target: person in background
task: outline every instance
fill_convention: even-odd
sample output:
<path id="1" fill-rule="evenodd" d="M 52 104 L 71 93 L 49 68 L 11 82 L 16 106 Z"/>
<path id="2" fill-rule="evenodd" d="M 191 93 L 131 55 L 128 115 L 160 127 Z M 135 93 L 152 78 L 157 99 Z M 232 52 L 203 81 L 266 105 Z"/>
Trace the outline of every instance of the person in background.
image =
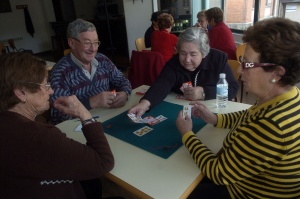
<path id="1" fill-rule="evenodd" d="M 205 10 L 203 10 L 197 13 L 197 20 L 198 18 L 197 22 L 194 27 L 201 27 L 205 29 L 208 34 L 209 27 L 208 22 L 208 21 L 205 14 Z"/>
<path id="2" fill-rule="evenodd" d="M 124 106 L 132 90 L 129 80 L 117 68 L 107 57 L 97 51 L 100 44 L 95 26 L 89 22 L 81 19 L 77 19 L 69 24 L 67 30 L 68 43 L 72 51 L 56 63 L 51 71 L 50 80 L 54 93 L 51 97 L 51 102 L 54 102 L 58 97 L 75 95 L 88 110 L 94 108 L 100 107 L 111 108 L 116 108 Z M 51 115 L 52 123 L 55 124 L 73 118 L 62 113 L 54 107 L 51 107 Z M 116 93 L 112 92 L 114 89 Z"/>
<path id="3" fill-rule="evenodd" d="M 158 16 L 158 17 L 157 21 L 159 29 L 159 31 L 155 31 L 152 33 L 151 46 L 151 51 L 157 52 L 162 54 L 164 61 L 167 62 L 174 54 L 176 52 L 175 47 L 177 43 L 178 39 L 178 37 L 173 34 L 170 34 L 172 28 L 174 23 L 174 20 L 171 14 L 163 13 Z"/>
<path id="4" fill-rule="evenodd" d="M 186 99 L 193 100 L 207 100 L 216 98 L 216 85 L 219 79 L 219 73 L 225 73 L 229 86 L 229 99 L 233 99 L 237 94 L 239 86 L 228 63 L 226 54 L 220 51 L 210 48 L 208 37 L 203 28 L 192 27 L 187 29 L 179 35 L 179 39 L 177 45 L 178 53 L 166 63 L 159 76 L 141 99 L 139 103 L 131 108 L 128 113 L 134 113 L 138 117 L 142 116 L 146 111 L 152 108 L 165 99 L 165 98 L 171 91 L 185 96 Z M 183 84 L 189 82 L 190 82 L 192 87 L 182 88 Z"/>
<path id="5" fill-rule="evenodd" d="M 150 48 L 151 46 L 151 42 L 152 34 L 155 30 L 159 30 L 157 23 L 157 18 L 160 13 L 161 15 L 161 12 L 159 11 L 155 11 L 157 12 L 152 13 L 150 21 L 151 21 L 151 25 L 146 31 L 144 36 L 145 46 L 146 48 Z"/>
<path id="6" fill-rule="evenodd" d="M 223 143 L 222 151 L 218 155 L 211 152 L 197 137 L 192 131 L 192 120 L 187 117 L 183 119 L 180 112 L 176 122 L 179 131 L 182 135 L 182 141 L 201 170 L 207 176 L 206 183 L 200 183 L 189 198 L 217 198 L 216 193 L 223 189 L 223 198 L 300 198 L 300 131 L 299 127 L 300 119 L 300 90 L 294 85 L 300 81 L 300 23 L 288 19 L 276 17 L 259 21 L 245 31 L 242 40 L 247 43 L 242 64 L 241 74 L 245 90 L 257 96 L 259 100 L 247 110 L 224 114 L 213 114 L 202 102 L 192 102 L 192 116 L 201 118 L 206 122 L 220 128 L 230 128 L 229 132 Z"/>
<path id="7" fill-rule="evenodd" d="M 110 171 L 114 166 L 114 159 L 109 145 L 105 136 L 100 122 L 95 121 L 90 113 L 78 99 L 75 95 L 58 97 L 53 103 L 53 106 L 62 112 L 71 116 L 79 118 L 83 126 L 82 128 L 83 134 L 87 141 L 86 145 L 77 142 L 69 138 L 56 127 L 51 124 L 42 123 L 34 120 L 36 117 L 49 109 L 49 98 L 53 91 L 49 83 L 47 83 L 48 75 L 46 68 L 46 62 L 38 59 L 30 54 L 22 52 L 3 54 L 0 58 L 0 132 L 1 130 L 0 139 L 0 192 L 1 198 L 7 198 L 11 199 L 18 198 L 87 198 L 84 190 L 79 181 L 84 181 L 85 183 L 91 179 L 97 179 Z M 94 193 L 101 192 L 101 186 L 98 186 Z"/>
<path id="8" fill-rule="evenodd" d="M 223 12 L 220 8 L 216 7 L 214 7 L 205 11 L 205 14 L 208 21 L 209 27 L 211 27 L 208 33 L 209 38 L 211 47 L 222 51 L 228 54 L 228 59 L 231 59 L 236 60 L 236 45 L 231 31 L 227 25 L 223 22 L 224 16 L 223 17 Z"/>

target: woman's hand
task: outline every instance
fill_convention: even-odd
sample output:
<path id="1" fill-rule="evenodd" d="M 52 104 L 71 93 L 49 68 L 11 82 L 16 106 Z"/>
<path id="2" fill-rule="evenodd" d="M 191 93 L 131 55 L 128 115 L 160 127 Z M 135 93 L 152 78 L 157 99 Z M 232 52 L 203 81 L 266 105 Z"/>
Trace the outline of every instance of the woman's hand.
<path id="1" fill-rule="evenodd" d="M 140 103 L 132 107 L 128 112 L 130 115 L 131 113 L 136 115 L 137 118 L 141 117 L 147 110 L 149 110 L 151 104 L 149 104 L 151 103 L 147 100 L 144 99 L 140 101 Z"/>
<path id="2" fill-rule="evenodd" d="M 213 124 L 213 125 L 217 124 L 217 116 L 208 109 L 203 103 L 199 101 L 194 101 L 196 102 L 191 102 L 190 105 L 192 105 L 192 116 L 196 118 L 200 118 L 199 117 L 205 121 L 207 123 Z"/>
<path id="3" fill-rule="evenodd" d="M 195 100 L 205 100 L 203 99 L 204 95 L 204 91 L 203 87 L 198 86 L 196 87 L 188 87 L 184 89 L 184 95 L 186 99 Z"/>
<path id="4" fill-rule="evenodd" d="M 82 121 L 92 118 L 91 114 L 78 99 L 75 95 L 71 95 L 73 96 L 63 96 L 56 99 L 53 104 L 54 107 L 65 114 L 66 114 L 70 116 L 79 118 Z"/>
<path id="5" fill-rule="evenodd" d="M 190 119 L 187 115 L 184 119 L 182 115 L 182 113 L 184 112 L 180 111 L 176 120 L 176 125 L 178 129 L 182 136 L 186 133 L 190 131 L 192 131 L 192 124 L 193 126 L 192 122 L 191 117 Z"/>

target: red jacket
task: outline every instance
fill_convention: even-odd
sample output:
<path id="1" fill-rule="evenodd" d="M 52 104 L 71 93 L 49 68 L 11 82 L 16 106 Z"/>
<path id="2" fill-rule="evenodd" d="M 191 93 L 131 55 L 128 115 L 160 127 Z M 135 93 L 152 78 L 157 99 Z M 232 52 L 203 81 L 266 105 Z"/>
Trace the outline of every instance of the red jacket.
<path id="1" fill-rule="evenodd" d="M 210 47 L 213 48 L 220 50 L 228 54 L 228 59 L 232 59 L 236 60 L 236 47 L 232 33 L 228 26 L 223 22 L 219 22 L 214 27 L 213 26 L 209 32 L 208 30 L 208 34 L 210 42 Z"/>
<path id="2" fill-rule="evenodd" d="M 165 62 L 167 62 L 173 55 L 175 51 L 174 49 L 177 43 L 178 39 L 174 34 L 170 34 L 167 30 L 163 30 L 159 31 L 154 31 L 152 34 L 151 45 L 151 49 L 152 51 L 161 53 L 163 57 Z"/>

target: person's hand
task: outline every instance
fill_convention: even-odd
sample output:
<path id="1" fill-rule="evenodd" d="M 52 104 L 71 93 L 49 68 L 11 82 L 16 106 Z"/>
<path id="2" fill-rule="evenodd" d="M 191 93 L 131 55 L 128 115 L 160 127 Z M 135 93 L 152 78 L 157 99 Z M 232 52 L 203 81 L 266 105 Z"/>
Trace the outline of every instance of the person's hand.
<path id="1" fill-rule="evenodd" d="M 63 96 L 56 99 L 53 104 L 54 107 L 65 114 L 69 115 L 70 116 L 78 118 L 82 121 L 92 118 L 91 114 L 78 99 L 75 95 L 71 95 L 73 96 Z"/>
<path id="2" fill-rule="evenodd" d="M 217 124 L 217 116 L 208 109 L 203 103 L 199 101 L 194 101 L 196 102 L 191 102 L 190 105 L 192 105 L 192 116 L 196 118 L 200 118 L 199 117 L 205 121 L 206 123 L 215 124 L 213 125 Z"/>
<path id="3" fill-rule="evenodd" d="M 115 95 L 110 91 L 105 91 L 93 96 L 89 99 L 89 100 L 91 108 L 95 108 L 99 107 L 110 108 L 115 98 Z"/>
<path id="4" fill-rule="evenodd" d="M 119 92 L 118 93 L 117 91 L 116 96 L 113 100 L 113 101 L 110 106 L 110 108 L 116 108 L 124 106 L 128 99 L 128 98 L 127 94 L 123 91 Z"/>
<path id="5" fill-rule="evenodd" d="M 193 126 L 191 118 L 188 117 L 190 116 L 186 116 L 184 119 L 182 116 L 182 111 L 180 111 L 176 120 L 176 125 L 178 129 L 182 136 L 189 131 L 192 131 L 192 124 Z"/>
<path id="6" fill-rule="evenodd" d="M 149 104 L 151 103 L 147 100 L 144 99 L 140 101 L 140 103 L 132 107 L 128 112 L 130 114 L 135 114 L 137 118 L 141 117 L 147 110 L 149 110 L 151 104 Z"/>
<path id="7" fill-rule="evenodd" d="M 195 27 L 201 27 L 201 25 L 198 21 L 194 26 Z"/>
<path id="8" fill-rule="evenodd" d="M 203 93 L 204 93 L 203 87 L 198 86 L 196 87 L 188 87 L 184 89 L 184 96 L 186 99 L 193 100 L 198 100 L 203 99 L 204 101 L 203 97 Z"/>

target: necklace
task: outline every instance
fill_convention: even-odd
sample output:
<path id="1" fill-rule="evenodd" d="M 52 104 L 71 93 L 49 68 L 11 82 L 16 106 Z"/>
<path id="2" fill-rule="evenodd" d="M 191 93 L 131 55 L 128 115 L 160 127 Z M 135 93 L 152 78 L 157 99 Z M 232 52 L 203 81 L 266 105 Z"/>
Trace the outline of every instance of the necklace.
<path id="1" fill-rule="evenodd" d="M 197 85 L 197 78 L 200 71 L 200 70 L 196 73 L 194 81 L 194 87 L 198 86 Z"/>

